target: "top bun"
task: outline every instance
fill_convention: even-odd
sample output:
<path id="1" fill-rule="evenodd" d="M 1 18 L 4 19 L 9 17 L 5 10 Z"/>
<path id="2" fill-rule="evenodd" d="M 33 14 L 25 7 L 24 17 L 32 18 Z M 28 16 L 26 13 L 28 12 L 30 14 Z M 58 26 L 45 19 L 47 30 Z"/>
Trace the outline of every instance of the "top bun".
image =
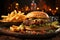
<path id="1" fill-rule="evenodd" d="M 44 12 L 40 11 L 34 11 L 29 13 L 25 16 L 28 18 L 49 18 L 48 14 Z"/>

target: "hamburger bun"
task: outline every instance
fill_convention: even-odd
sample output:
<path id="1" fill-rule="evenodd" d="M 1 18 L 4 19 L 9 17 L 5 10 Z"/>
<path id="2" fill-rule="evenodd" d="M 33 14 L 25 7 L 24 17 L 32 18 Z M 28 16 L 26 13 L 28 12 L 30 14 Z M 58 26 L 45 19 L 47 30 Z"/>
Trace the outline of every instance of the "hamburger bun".
<path id="1" fill-rule="evenodd" d="M 26 18 L 49 18 L 48 14 L 44 12 L 40 11 L 35 11 L 28 13 L 26 16 Z"/>

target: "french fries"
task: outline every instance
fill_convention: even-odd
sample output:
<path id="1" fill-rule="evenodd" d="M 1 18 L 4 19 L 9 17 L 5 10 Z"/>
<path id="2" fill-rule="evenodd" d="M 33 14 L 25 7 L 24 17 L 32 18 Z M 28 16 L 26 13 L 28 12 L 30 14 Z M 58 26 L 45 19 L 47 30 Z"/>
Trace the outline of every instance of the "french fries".
<path id="1" fill-rule="evenodd" d="M 10 27 L 10 31 L 14 31 L 12 32 L 16 31 L 19 31 L 18 26 L 13 25 L 11 26 Z"/>
<path id="2" fill-rule="evenodd" d="M 23 31 L 24 29 L 23 25 L 18 26 L 14 25 L 10 26 L 10 31 L 14 32 L 17 31 Z"/>
<path id="3" fill-rule="evenodd" d="M 3 18 L 7 18 L 9 16 L 2 15 L 1 17 Z"/>
<path id="4" fill-rule="evenodd" d="M 9 12 L 7 16 L 2 15 L 1 17 L 4 19 L 1 21 L 6 22 L 20 22 L 26 19 L 25 15 L 23 15 L 25 14 L 20 11 L 18 11 L 18 14 L 16 10 L 14 10 L 14 11 L 9 14 Z"/>

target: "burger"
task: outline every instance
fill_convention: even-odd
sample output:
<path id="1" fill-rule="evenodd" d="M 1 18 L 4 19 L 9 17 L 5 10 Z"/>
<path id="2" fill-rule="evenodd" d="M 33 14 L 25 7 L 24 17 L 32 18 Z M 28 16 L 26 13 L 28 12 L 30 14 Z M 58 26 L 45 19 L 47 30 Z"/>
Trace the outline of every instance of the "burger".
<path id="1" fill-rule="evenodd" d="M 51 30 L 55 27 L 51 25 L 50 19 L 48 14 L 44 12 L 40 11 L 34 11 L 29 13 L 26 15 L 26 20 L 24 20 L 22 24 L 23 26 L 26 30 L 27 31 L 31 31 L 40 32 L 44 32 L 48 30 Z"/>
<path id="2" fill-rule="evenodd" d="M 47 13 L 39 11 L 34 11 L 29 13 L 26 15 L 26 19 L 27 20 L 23 21 L 23 25 L 25 26 L 26 30 L 35 30 L 33 31 L 38 30 L 45 30 L 50 28 L 49 26 L 48 28 L 49 18 L 49 17 Z"/>

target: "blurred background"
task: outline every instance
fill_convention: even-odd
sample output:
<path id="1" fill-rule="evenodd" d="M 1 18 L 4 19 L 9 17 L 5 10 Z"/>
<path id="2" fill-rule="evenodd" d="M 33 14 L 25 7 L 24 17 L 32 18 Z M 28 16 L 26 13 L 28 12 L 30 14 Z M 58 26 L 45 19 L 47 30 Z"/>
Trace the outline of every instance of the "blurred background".
<path id="1" fill-rule="evenodd" d="M 17 10 L 18 11 L 24 12 L 27 13 L 31 11 L 38 10 L 38 11 L 43 11 L 46 12 L 49 16 L 58 16 L 59 17 L 60 14 L 60 0 L 0 0 L 0 16 L 2 15 L 7 15 L 8 13 L 11 13 L 12 11 Z M 1 17 L 0 18 L 1 18 Z"/>

